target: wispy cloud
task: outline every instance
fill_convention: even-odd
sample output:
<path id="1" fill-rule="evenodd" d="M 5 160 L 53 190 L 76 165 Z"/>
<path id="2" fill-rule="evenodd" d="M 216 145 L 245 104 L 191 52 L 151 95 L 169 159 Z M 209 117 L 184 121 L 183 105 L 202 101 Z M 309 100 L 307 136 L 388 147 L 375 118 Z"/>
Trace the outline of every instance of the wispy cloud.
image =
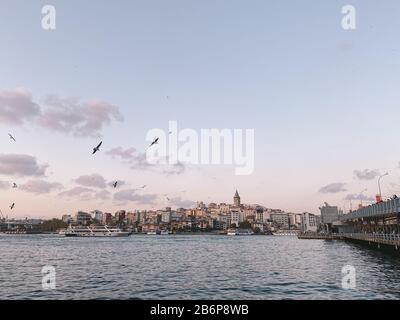
<path id="1" fill-rule="evenodd" d="M 92 189 L 84 187 L 75 187 L 71 189 L 60 193 L 59 194 L 60 197 L 67 197 L 85 201 L 89 200 L 93 200 L 97 199 L 106 200 L 110 198 L 110 194 L 107 190 L 103 190 L 99 191 Z"/>
<path id="2" fill-rule="evenodd" d="M 143 194 L 137 193 L 137 189 L 128 189 L 126 190 L 122 190 L 114 194 L 114 200 L 118 201 L 119 202 L 129 201 L 134 202 L 138 204 L 148 204 L 152 205 L 155 204 L 158 197 L 156 194 Z"/>
<path id="3" fill-rule="evenodd" d="M 0 123 L 16 125 L 21 125 L 28 122 L 51 131 L 59 132 L 80 137 L 97 137 L 101 136 L 101 132 L 104 127 L 114 121 L 123 121 L 123 117 L 118 107 L 108 102 L 96 99 L 86 101 L 82 101 L 78 98 L 74 97 L 61 98 L 57 96 L 48 96 L 45 100 L 43 106 L 33 101 L 31 90 L 24 88 L 16 88 L 18 89 L 0 91 Z"/>
<path id="4" fill-rule="evenodd" d="M 168 175 L 179 175 L 184 173 L 186 169 L 186 167 L 183 163 L 179 162 L 177 163 L 172 165 L 168 165 L 166 169 L 163 170 L 162 173 Z"/>
<path id="5" fill-rule="evenodd" d="M 320 187 L 319 193 L 327 194 L 332 193 L 337 193 L 347 191 L 345 187 L 345 183 L 331 183 L 333 184 L 329 184 L 321 188 Z"/>
<path id="6" fill-rule="evenodd" d="M 6 175 L 27 176 L 44 176 L 45 172 L 48 167 L 48 164 L 38 164 L 37 159 L 33 156 L 21 154 L 0 154 L 0 174 Z"/>
<path id="7" fill-rule="evenodd" d="M 183 200 L 181 197 L 177 196 L 179 197 L 170 198 L 169 202 L 169 206 L 173 207 L 182 208 L 190 208 L 195 206 L 197 202 L 189 200 Z"/>
<path id="8" fill-rule="evenodd" d="M 146 154 L 138 151 L 133 147 L 125 149 L 121 147 L 116 147 L 106 152 L 106 154 L 114 158 L 118 158 L 125 161 L 131 165 L 131 169 L 136 170 L 151 170 L 166 175 L 178 175 L 184 173 L 186 169 L 186 167 L 183 163 L 179 162 L 175 164 L 168 164 L 168 160 L 164 161 L 160 160 L 159 163 L 149 163 L 146 158 Z"/>
<path id="9" fill-rule="evenodd" d="M 5 181 L 0 181 L 0 190 L 2 190 L 9 189 L 10 185 L 10 183 Z"/>
<path id="10" fill-rule="evenodd" d="M 354 174 L 357 179 L 362 180 L 372 180 L 379 176 L 379 174 L 380 174 L 378 170 L 372 170 L 366 169 L 364 170 L 354 170 Z"/>
<path id="11" fill-rule="evenodd" d="M 49 96 L 45 102 L 46 106 L 43 110 L 41 117 L 38 120 L 39 125 L 50 130 L 66 133 L 69 133 L 75 136 L 86 136 L 99 137 L 104 126 L 108 125 L 113 121 L 123 121 L 123 118 L 118 108 L 110 103 L 99 100 L 93 100 L 81 102 L 78 98 L 60 98 L 56 96 Z"/>
<path id="12" fill-rule="evenodd" d="M 40 106 L 32 101 L 32 96 L 31 92 L 27 89 L 23 88 L 16 88 L 18 89 L 0 91 L 0 123 L 10 124 L 15 125 L 22 125 L 25 121 L 30 120 L 40 115 Z"/>
<path id="13" fill-rule="evenodd" d="M 31 180 L 19 186 L 19 189 L 23 191 L 38 194 L 46 194 L 51 192 L 55 190 L 62 189 L 63 187 L 61 183 L 53 182 L 46 182 L 48 181 L 37 179 L 39 180 Z"/>
<path id="14" fill-rule="evenodd" d="M 82 186 L 89 187 L 99 188 L 103 189 L 107 187 L 107 183 L 104 177 L 99 174 L 92 174 L 90 175 L 85 175 L 81 176 L 74 180 L 76 183 Z"/>

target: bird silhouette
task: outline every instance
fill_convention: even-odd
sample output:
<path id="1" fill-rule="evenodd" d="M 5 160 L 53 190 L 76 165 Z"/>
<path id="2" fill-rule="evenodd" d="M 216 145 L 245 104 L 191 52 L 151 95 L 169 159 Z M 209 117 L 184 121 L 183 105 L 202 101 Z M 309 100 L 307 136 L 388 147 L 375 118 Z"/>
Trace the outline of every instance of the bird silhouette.
<path id="1" fill-rule="evenodd" d="M 15 203 L 13 203 L 10 207 L 10 208 L 12 211 L 15 206 Z"/>
<path id="2" fill-rule="evenodd" d="M 116 188 L 117 187 L 118 181 L 117 181 L 113 184 L 114 188 Z"/>
<path id="3" fill-rule="evenodd" d="M 9 132 L 8 134 L 11 140 L 14 140 L 12 141 L 16 142 L 16 140 Z"/>
<path id="4" fill-rule="evenodd" d="M 14 182 L 13 184 L 13 188 L 18 188 L 17 184 Z"/>
<path id="5" fill-rule="evenodd" d="M 91 154 L 94 154 L 99 151 L 100 151 L 100 148 L 103 142 L 102 141 L 94 148 L 93 149 L 93 153 Z"/>
<path id="6" fill-rule="evenodd" d="M 156 144 L 158 144 L 159 139 L 157 136 L 151 144 L 150 144 L 149 148 Z"/>

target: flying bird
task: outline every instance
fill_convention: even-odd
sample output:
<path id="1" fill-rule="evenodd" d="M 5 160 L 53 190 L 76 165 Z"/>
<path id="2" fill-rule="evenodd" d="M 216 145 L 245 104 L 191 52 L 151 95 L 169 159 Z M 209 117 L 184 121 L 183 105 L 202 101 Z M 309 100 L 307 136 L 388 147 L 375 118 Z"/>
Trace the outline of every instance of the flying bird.
<path id="1" fill-rule="evenodd" d="M 91 154 L 94 154 L 99 151 L 100 151 L 100 146 L 102 145 L 102 141 L 94 148 L 93 149 L 93 153 Z"/>
<path id="2" fill-rule="evenodd" d="M 12 141 L 16 142 L 16 140 L 9 132 L 8 134 L 11 140 L 14 140 Z"/>
<path id="3" fill-rule="evenodd" d="M 10 207 L 10 208 L 12 211 L 15 206 L 15 203 L 13 203 Z"/>
<path id="4" fill-rule="evenodd" d="M 143 189 L 147 187 L 147 185 L 143 185 L 141 188 Z"/>
<path id="5" fill-rule="evenodd" d="M 117 187 L 118 181 L 117 181 L 113 184 L 114 188 L 116 188 Z"/>
<path id="6" fill-rule="evenodd" d="M 153 141 L 149 147 L 149 148 L 156 144 L 158 144 L 159 139 L 157 136 L 154 141 Z"/>
<path id="7" fill-rule="evenodd" d="M 13 188 L 18 188 L 17 184 L 14 182 L 13 184 Z"/>

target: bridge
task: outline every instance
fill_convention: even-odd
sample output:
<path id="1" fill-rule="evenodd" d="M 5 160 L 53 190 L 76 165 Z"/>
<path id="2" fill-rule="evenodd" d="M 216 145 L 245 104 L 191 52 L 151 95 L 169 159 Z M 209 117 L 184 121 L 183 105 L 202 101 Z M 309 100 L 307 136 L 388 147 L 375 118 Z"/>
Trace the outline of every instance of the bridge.
<path id="1" fill-rule="evenodd" d="M 368 233 L 372 234 L 376 233 L 385 234 L 400 234 L 400 198 L 396 198 L 367 206 L 342 216 L 340 219 L 346 229 L 346 234 L 350 231 L 353 233 Z"/>
<path id="2" fill-rule="evenodd" d="M 299 239 L 313 239 L 336 240 L 345 240 L 361 242 L 378 247 L 384 246 L 393 248 L 397 250 L 400 248 L 400 198 L 396 198 L 367 206 L 351 212 L 340 217 L 340 221 L 333 222 L 335 233 L 325 234 L 305 234 L 299 235 Z"/>

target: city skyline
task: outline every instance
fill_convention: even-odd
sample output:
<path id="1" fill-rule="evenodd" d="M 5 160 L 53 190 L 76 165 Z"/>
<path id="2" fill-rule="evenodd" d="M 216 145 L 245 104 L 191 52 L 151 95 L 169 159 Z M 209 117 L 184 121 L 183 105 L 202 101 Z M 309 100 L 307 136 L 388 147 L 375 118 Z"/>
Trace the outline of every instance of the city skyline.
<path id="1" fill-rule="evenodd" d="M 54 1 L 58 19 L 56 30 L 46 31 L 41 28 L 41 6 L 21 1 L 3 1 L 0 8 L 9 13 L 2 20 L 0 35 L 9 48 L 0 52 L 0 67 L 4 76 L 0 78 L 0 208 L 4 215 L 18 217 L 33 216 L 52 217 L 75 211 L 106 207 L 113 212 L 125 207 L 141 209 L 194 205 L 196 201 L 223 203 L 231 201 L 231 190 L 239 189 L 248 203 L 295 212 L 316 212 L 325 201 L 349 211 L 351 198 L 356 209 L 361 194 L 364 203 L 372 202 L 378 192 L 378 176 L 390 172 L 381 182 L 383 196 L 387 198 L 400 191 L 400 155 L 393 146 L 399 111 L 397 104 L 400 95 L 396 87 L 400 67 L 396 62 L 400 45 L 390 40 L 396 38 L 400 23 L 396 15 L 396 1 L 388 1 L 384 7 L 374 2 L 354 1 L 359 22 L 356 30 L 346 31 L 341 28 L 341 4 L 334 2 L 327 4 L 313 3 L 314 11 L 301 3 L 291 3 L 255 1 L 252 7 L 238 1 L 228 3 L 174 1 L 176 6 L 157 1 L 157 10 L 147 3 L 102 4 L 95 8 L 89 3 Z M 181 129 L 255 129 L 255 171 L 250 176 L 236 176 L 231 165 L 185 165 L 149 166 L 143 157 L 148 144 L 146 133 L 153 128 L 168 130 L 168 122 L 176 120 Z M 102 141 L 101 151 L 92 156 L 92 149 Z M 111 185 L 119 180 L 117 189 Z"/>

